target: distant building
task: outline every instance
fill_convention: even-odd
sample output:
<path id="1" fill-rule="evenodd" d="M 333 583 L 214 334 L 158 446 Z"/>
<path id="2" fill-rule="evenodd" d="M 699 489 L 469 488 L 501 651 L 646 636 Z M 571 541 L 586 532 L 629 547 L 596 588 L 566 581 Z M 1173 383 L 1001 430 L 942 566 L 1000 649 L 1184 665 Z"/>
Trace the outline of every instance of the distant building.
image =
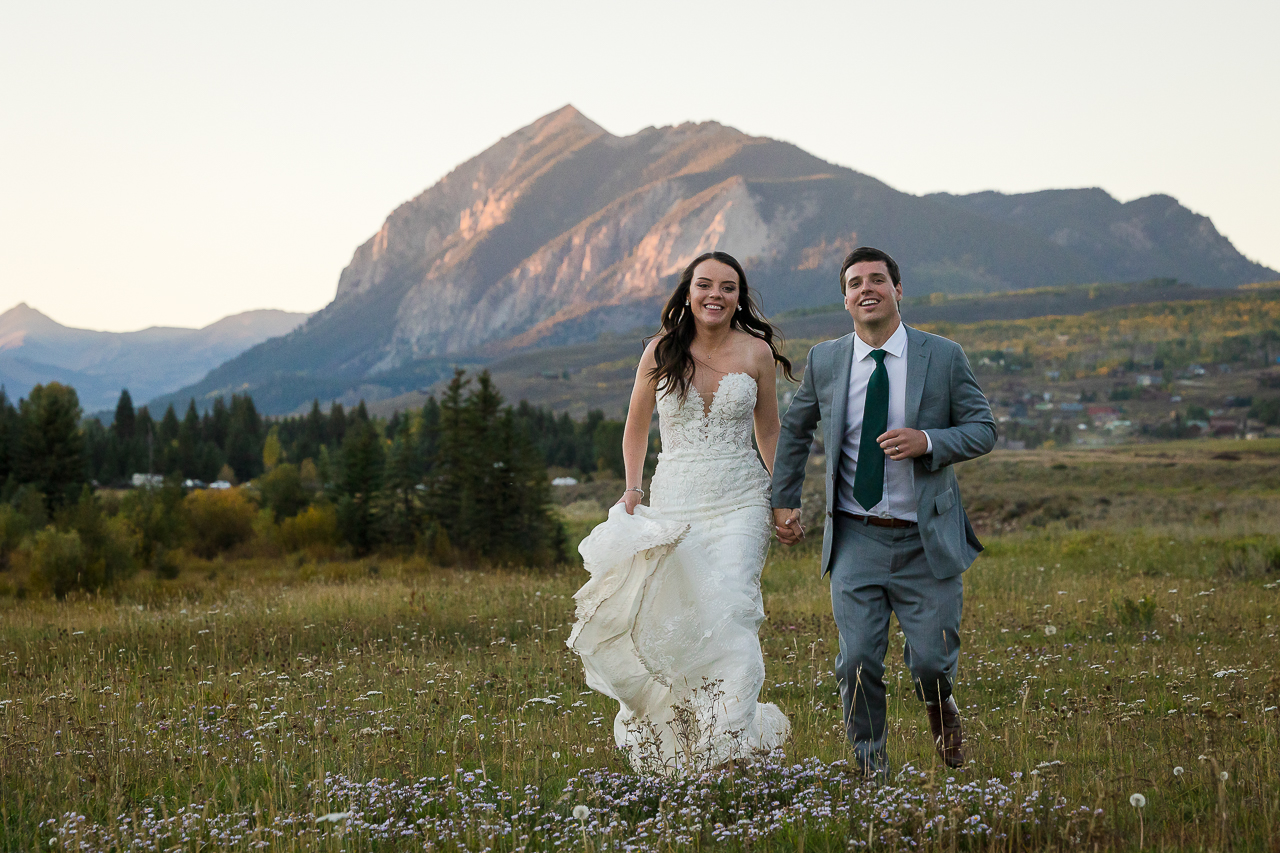
<path id="1" fill-rule="evenodd" d="M 1208 425 L 1210 434 L 1219 437 L 1234 437 L 1244 432 L 1243 426 L 1245 421 L 1233 417 L 1221 416 L 1211 416 Z"/>
<path id="2" fill-rule="evenodd" d="M 574 477 L 563 476 L 552 479 L 551 484 L 552 486 L 561 487 L 573 486 L 578 484 L 578 482 Z"/>
<path id="3" fill-rule="evenodd" d="M 1157 378 L 1149 374 L 1140 374 L 1135 377 L 1135 384 L 1140 387 L 1149 387 L 1157 382 Z"/>
<path id="4" fill-rule="evenodd" d="M 131 478 L 131 485 L 135 488 L 157 488 L 162 486 L 164 482 L 164 477 L 160 475 L 150 474 L 134 473 Z"/>
<path id="5" fill-rule="evenodd" d="M 231 489 L 232 485 L 229 481 L 223 480 L 218 480 L 208 484 L 208 489 L 222 490 Z"/>

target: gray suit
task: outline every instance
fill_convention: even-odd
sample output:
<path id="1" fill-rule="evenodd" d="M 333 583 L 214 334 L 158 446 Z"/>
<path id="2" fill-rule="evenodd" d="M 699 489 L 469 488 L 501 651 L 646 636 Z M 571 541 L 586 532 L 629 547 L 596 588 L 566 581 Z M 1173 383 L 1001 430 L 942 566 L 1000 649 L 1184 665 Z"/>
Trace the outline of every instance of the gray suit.
<path id="1" fill-rule="evenodd" d="M 982 549 L 962 507 L 952 463 L 979 457 L 993 449 L 997 436 L 993 416 L 961 347 L 953 341 L 908 327 L 905 427 L 928 431 L 933 453 L 913 460 L 918 527 L 900 530 L 867 526 L 834 512 L 855 335 L 817 344 L 810 351 L 801 385 L 784 416 L 774 466 L 772 506 L 782 508 L 800 508 L 805 468 L 817 423 L 823 423 L 826 454 L 826 509 L 821 569 L 831 576 L 834 615 L 840 635 L 840 653 L 836 663 L 848 733 L 859 759 L 869 768 L 884 767 L 884 687 L 882 679 L 890 611 L 895 612 L 906 637 L 904 656 L 921 699 L 944 701 L 950 696 L 958 655 L 962 587 L 961 576 Z"/>

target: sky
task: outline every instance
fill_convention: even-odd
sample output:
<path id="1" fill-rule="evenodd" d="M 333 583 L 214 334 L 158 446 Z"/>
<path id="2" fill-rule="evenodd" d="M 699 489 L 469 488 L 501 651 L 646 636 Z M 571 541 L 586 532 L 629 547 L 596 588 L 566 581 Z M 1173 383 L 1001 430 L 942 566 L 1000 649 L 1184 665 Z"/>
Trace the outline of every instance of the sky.
<path id="1" fill-rule="evenodd" d="M 913 193 L 1101 187 L 1123 201 L 1163 192 L 1210 219 L 1249 258 L 1280 270 L 1280 50 L 1280 2 L 1252 2 L 929 2 L 553 2 L 220 2 L 216 4 L 13 0 L 0 10 L 0 312 L 23 300 L 65 325 L 123 332 L 154 325 L 203 326 L 229 314 L 260 307 L 314 312 L 331 301 L 342 267 L 392 210 L 507 134 L 568 103 L 617 136 L 654 126 L 711 120 L 779 139 Z"/>

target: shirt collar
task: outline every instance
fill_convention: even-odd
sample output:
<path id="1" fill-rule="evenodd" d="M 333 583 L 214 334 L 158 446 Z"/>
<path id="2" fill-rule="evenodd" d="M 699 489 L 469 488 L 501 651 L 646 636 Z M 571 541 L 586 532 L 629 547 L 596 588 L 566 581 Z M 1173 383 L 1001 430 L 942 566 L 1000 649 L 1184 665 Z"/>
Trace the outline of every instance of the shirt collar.
<path id="1" fill-rule="evenodd" d="M 881 348 L 889 354 L 899 358 L 904 356 L 908 340 L 905 325 L 900 322 L 898 328 L 884 344 Z M 860 361 L 868 357 L 874 348 L 862 340 L 855 332 L 854 337 L 854 361 Z"/>

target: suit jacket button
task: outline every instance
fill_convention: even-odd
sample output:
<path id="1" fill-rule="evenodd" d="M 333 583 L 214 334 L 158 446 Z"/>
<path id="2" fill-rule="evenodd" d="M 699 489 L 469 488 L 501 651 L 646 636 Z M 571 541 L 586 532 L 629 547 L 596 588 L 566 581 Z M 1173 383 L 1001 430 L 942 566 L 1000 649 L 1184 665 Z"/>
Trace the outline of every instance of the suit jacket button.
<path id="1" fill-rule="evenodd" d="M 826 514 L 828 518 L 832 518 L 833 517 L 833 513 L 829 511 Z"/>

